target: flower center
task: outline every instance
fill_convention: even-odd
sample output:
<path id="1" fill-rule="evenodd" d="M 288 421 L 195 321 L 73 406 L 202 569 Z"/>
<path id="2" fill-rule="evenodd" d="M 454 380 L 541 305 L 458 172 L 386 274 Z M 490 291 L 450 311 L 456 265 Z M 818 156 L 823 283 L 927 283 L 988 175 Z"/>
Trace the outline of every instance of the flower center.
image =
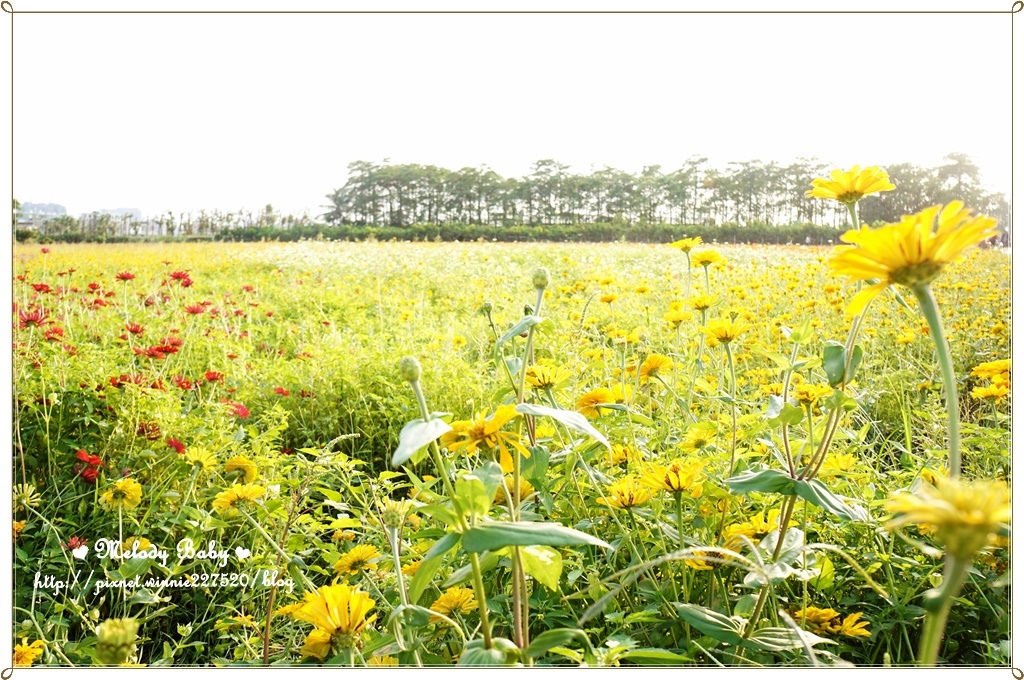
<path id="1" fill-rule="evenodd" d="M 941 271 L 943 264 L 936 262 L 920 262 L 922 263 L 911 264 L 901 268 L 891 273 L 889 277 L 891 282 L 897 283 L 910 287 L 928 283 L 934 279 Z"/>

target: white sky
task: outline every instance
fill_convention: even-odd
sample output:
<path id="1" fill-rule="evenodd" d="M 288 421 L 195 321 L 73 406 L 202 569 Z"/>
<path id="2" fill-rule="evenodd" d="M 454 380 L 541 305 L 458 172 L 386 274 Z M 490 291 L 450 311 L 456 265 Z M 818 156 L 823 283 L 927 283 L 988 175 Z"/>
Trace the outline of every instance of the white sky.
<path id="1" fill-rule="evenodd" d="M 785 163 L 803 155 L 841 166 L 910 162 L 933 167 L 949 152 L 965 152 L 975 160 L 989 189 L 1010 193 L 1010 14 L 990 15 L 184 15 L 16 15 L 16 19 L 14 192 L 20 201 L 61 203 L 74 215 L 101 208 L 138 207 L 146 216 L 165 211 L 253 209 L 270 203 L 284 212 L 321 214 L 326 194 L 345 183 L 348 163 L 359 160 L 430 164 L 454 169 L 485 164 L 504 176 L 524 176 L 537 159 L 554 158 L 581 172 L 607 165 L 635 173 L 651 163 L 673 171 L 692 155 L 707 156 L 713 166 L 755 159 Z M 784 8 L 870 8 L 869 3 L 788 3 Z M 944 3 L 875 3 L 883 8 L 941 8 Z M 15 0 L 17 10 L 58 7 L 62 4 Z M 1010 2 L 973 1 L 970 8 L 1007 10 Z M 188 7 L 179 3 L 134 2 L 127 7 Z M 703 7 L 741 9 L 753 3 L 717 3 Z M 701 8 L 696 3 L 674 2 L 672 8 Z M 201 7 L 233 7 L 229 4 L 193 3 Z"/>

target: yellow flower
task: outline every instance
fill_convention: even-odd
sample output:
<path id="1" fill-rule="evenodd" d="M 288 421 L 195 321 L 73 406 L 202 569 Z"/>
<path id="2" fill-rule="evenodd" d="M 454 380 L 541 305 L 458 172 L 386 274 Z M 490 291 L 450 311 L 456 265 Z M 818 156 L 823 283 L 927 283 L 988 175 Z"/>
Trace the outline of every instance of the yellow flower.
<path id="1" fill-rule="evenodd" d="M 14 511 L 21 509 L 34 508 L 41 502 L 42 498 L 36 491 L 35 486 L 28 484 L 19 484 L 14 486 L 13 491 L 13 505 Z"/>
<path id="2" fill-rule="evenodd" d="M 673 366 L 673 362 L 669 357 L 659 354 L 650 354 L 641 365 L 639 371 L 639 379 L 642 384 L 654 378 L 659 376 L 660 373 L 670 371 Z"/>
<path id="3" fill-rule="evenodd" d="M 804 625 L 805 628 L 816 634 L 831 634 L 837 632 L 840 620 L 840 613 L 830 608 L 819 608 L 811 606 L 800 610 L 793 612 L 792 616 L 794 620 Z"/>
<path id="4" fill-rule="evenodd" d="M 417 560 L 404 564 L 401 568 L 402 574 L 406 576 L 410 577 L 414 576 L 416 572 L 422 564 L 422 560 Z"/>
<path id="5" fill-rule="evenodd" d="M 399 665 L 397 658 L 390 656 L 373 656 L 367 660 L 367 667 L 396 667 Z"/>
<path id="6" fill-rule="evenodd" d="M 242 485 L 237 483 L 217 494 L 212 504 L 213 508 L 226 515 L 231 516 L 237 514 L 236 504 L 240 502 L 249 502 L 254 501 L 264 494 L 265 490 L 262 486 L 251 484 Z"/>
<path id="7" fill-rule="evenodd" d="M 25 530 L 26 522 L 18 521 L 13 521 L 13 535 L 14 539 L 17 539 L 22 531 Z"/>
<path id="8" fill-rule="evenodd" d="M 501 428 L 519 415 L 516 411 L 513 403 L 498 408 L 490 418 L 485 418 L 485 411 L 481 411 L 472 421 L 457 421 L 451 424 L 453 429 L 441 436 L 440 442 L 452 452 L 464 447 L 467 454 L 475 454 L 479 448 L 496 449 L 500 450 L 500 461 L 503 472 L 511 472 L 513 468 L 513 461 L 507 445 L 513 446 L 525 459 L 530 457 L 530 451 L 523 446 L 521 435 L 511 432 L 502 432 Z"/>
<path id="9" fill-rule="evenodd" d="M 360 545 L 355 547 L 346 553 L 335 563 L 334 567 L 335 571 L 342 575 L 353 575 L 369 567 L 371 563 L 382 556 L 375 547 L 370 545 Z"/>
<path id="10" fill-rule="evenodd" d="M 142 501 L 142 486 L 132 478 L 124 478 L 114 482 L 100 497 L 99 501 L 101 506 L 107 510 L 130 509 L 137 507 Z"/>
<path id="11" fill-rule="evenodd" d="M 981 363 L 973 369 L 971 373 L 972 377 L 978 377 L 1001 383 L 1008 381 L 1011 368 L 1011 360 L 1009 359 Z"/>
<path id="12" fill-rule="evenodd" d="M 572 374 L 566 369 L 560 366 L 543 366 L 535 365 L 527 369 L 525 378 L 527 384 L 536 389 L 554 389 L 562 386 L 572 378 Z"/>
<path id="13" fill-rule="evenodd" d="M 997 480 L 961 481 L 955 478 L 935 477 L 935 486 L 923 482 L 915 493 L 899 492 L 887 501 L 886 508 L 895 515 L 886 526 L 892 529 L 907 524 L 926 524 L 934 528 L 936 538 L 946 549 L 949 554 L 962 559 L 970 559 L 977 551 L 996 540 L 996 531 L 1010 519 L 1009 491 L 1005 482 Z"/>
<path id="14" fill-rule="evenodd" d="M 643 485 L 631 474 L 606 487 L 607 498 L 598 498 L 597 502 L 607 506 L 622 509 L 627 509 L 644 503 L 651 498 L 651 492 L 649 488 Z"/>
<path id="15" fill-rule="evenodd" d="M 704 311 L 710 308 L 714 303 L 714 299 L 709 295 L 701 295 L 690 298 L 687 302 L 695 311 Z"/>
<path id="16" fill-rule="evenodd" d="M 590 391 L 581 396 L 577 402 L 577 410 L 587 417 L 597 417 L 602 414 L 597 405 L 602 404 L 616 403 L 613 392 L 607 388 L 602 387 Z"/>
<path id="17" fill-rule="evenodd" d="M 506 505 L 509 501 L 506 492 L 506 485 L 510 491 L 514 496 L 513 481 L 513 475 L 505 475 L 505 484 L 498 486 L 493 502 L 496 504 Z M 524 501 L 536 491 L 531 483 L 521 476 L 519 490 L 520 500 Z"/>
<path id="18" fill-rule="evenodd" d="M 977 387 L 972 390 L 971 395 L 973 398 L 982 400 L 986 399 L 990 399 L 997 403 L 1003 400 L 1010 392 L 1009 388 L 1003 384 L 995 384 L 989 386 Z"/>
<path id="19" fill-rule="evenodd" d="M 848 614 L 839 626 L 837 633 L 843 635 L 850 637 L 870 637 L 870 632 L 866 629 L 869 624 L 869 621 L 857 621 L 863 614 L 859 612 Z"/>
<path id="20" fill-rule="evenodd" d="M 274 612 L 272 616 L 292 616 L 296 611 L 302 607 L 303 602 L 294 602 L 277 608 Z"/>
<path id="21" fill-rule="evenodd" d="M 307 636 L 299 653 L 304 657 L 315 657 L 321 660 L 325 660 L 331 653 L 331 648 L 332 636 L 329 632 L 315 627 Z"/>
<path id="22" fill-rule="evenodd" d="M 331 540 L 335 542 L 348 541 L 354 540 L 356 536 L 355 532 L 350 530 L 338 529 L 332 535 Z"/>
<path id="23" fill-rule="evenodd" d="M 311 624 L 322 633 L 307 638 L 307 646 L 322 652 L 325 648 L 325 639 L 338 648 L 354 648 L 364 628 L 375 620 L 376 616 L 366 617 L 376 604 L 366 593 L 346 585 L 321 586 L 316 592 L 307 592 L 301 607 L 291 614 L 294 619 Z"/>
<path id="24" fill-rule="evenodd" d="M 809 406 L 815 404 L 818 400 L 832 395 L 833 389 L 826 385 L 816 385 L 808 383 L 800 384 L 794 386 L 794 397 L 803 406 Z"/>
<path id="25" fill-rule="evenodd" d="M 711 445 L 714 440 L 717 436 L 717 430 L 707 427 L 695 426 L 688 431 L 680 445 L 680 447 L 689 452 L 699 451 Z"/>
<path id="26" fill-rule="evenodd" d="M 609 465 L 617 465 L 626 461 L 633 462 L 641 460 L 643 456 L 642 452 L 638 448 L 631 444 L 626 444 L 619 443 L 613 444 L 609 456 Z"/>
<path id="27" fill-rule="evenodd" d="M 814 198 L 833 199 L 845 204 L 855 203 L 864 197 L 879 192 L 892 190 L 896 187 L 889 181 L 887 173 L 874 166 L 862 169 L 856 164 L 848 171 L 837 169 L 830 173 L 832 180 L 818 178 L 812 181 L 812 188 L 805 193 L 805 198 Z"/>
<path id="28" fill-rule="evenodd" d="M 704 250 L 693 254 L 692 257 L 692 262 L 699 266 L 707 267 L 717 262 L 723 261 L 724 258 L 715 250 Z"/>
<path id="29" fill-rule="evenodd" d="M 143 537 L 132 536 L 126 539 L 122 542 L 122 551 L 127 552 L 134 550 L 143 551 L 152 547 L 152 543 L 147 538 Z M 134 544 L 138 542 L 137 546 Z"/>
<path id="30" fill-rule="evenodd" d="M 257 476 L 257 467 L 255 463 L 241 455 L 233 457 L 225 462 L 225 469 L 227 473 L 231 473 L 235 471 L 241 471 L 241 477 L 243 482 L 247 484 L 253 482 Z"/>
<path id="31" fill-rule="evenodd" d="M 212 470 L 216 465 L 217 460 L 215 455 L 209 451 L 201 447 L 189 447 L 184 456 L 184 459 L 200 469 L 204 471 Z"/>
<path id="32" fill-rule="evenodd" d="M 689 253 L 693 248 L 699 245 L 703 242 L 701 236 L 696 236 L 698 237 L 685 238 L 678 240 L 669 244 L 670 247 L 675 248 L 685 253 Z"/>
<path id="33" fill-rule="evenodd" d="M 614 302 L 618 299 L 618 295 L 613 293 L 601 295 L 600 300 L 603 304 L 604 303 L 610 304 Z"/>
<path id="34" fill-rule="evenodd" d="M 742 333 L 749 329 L 749 325 L 741 321 L 732 321 L 725 319 L 715 319 L 708 322 L 707 325 L 700 328 L 702 332 L 721 343 L 727 344 L 733 341 Z"/>
<path id="35" fill-rule="evenodd" d="M 650 465 L 643 469 L 641 473 L 643 482 L 652 488 L 676 493 L 687 492 L 694 498 L 701 496 L 701 482 L 703 478 L 703 468 L 706 461 L 695 459 L 682 460 L 674 459 L 667 465 Z"/>
<path id="36" fill-rule="evenodd" d="M 684 558 L 684 563 L 688 566 L 696 570 L 711 570 L 723 565 L 723 560 L 728 561 L 728 557 L 725 553 L 713 548 L 701 548 L 699 549 L 694 549 L 694 556 L 689 558 Z"/>
<path id="37" fill-rule="evenodd" d="M 670 324 L 671 324 L 673 328 L 677 328 L 680 324 L 693 318 L 692 312 L 679 309 L 670 309 L 662 318 Z"/>
<path id="38" fill-rule="evenodd" d="M 466 614 L 477 609 L 478 605 L 472 590 L 463 587 L 455 586 L 449 588 L 430 605 L 429 609 L 446 616 L 450 616 L 456 612 Z"/>
<path id="39" fill-rule="evenodd" d="M 13 666 L 18 667 L 23 667 L 32 666 L 42 653 L 45 646 L 45 642 L 41 640 L 37 640 L 30 644 L 26 644 L 26 640 L 23 639 L 21 644 L 15 645 L 13 652 Z"/>
<path id="40" fill-rule="evenodd" d="M 840 238 L 851 245 L 838 247 L 829 261 L 829 267 L 833 275 L 846 276 L 855 281 L 879 280 L 880 281 L 862 290 L 853 297 L 846 313 L 858 315 L 872 298 L 890 285 L 920 286 L 930 282 L 950 263 L 968 248 L 989 238 L 997 233 L 994 227 L 996 220 L 986 216 L 971 217 L 961 201 L 954 201 L 944 206 L 931 206 L 912 216 L 904 216 L 899 223 L 884 225 L 876 229 L 865 227 L 847 232 Z"/>

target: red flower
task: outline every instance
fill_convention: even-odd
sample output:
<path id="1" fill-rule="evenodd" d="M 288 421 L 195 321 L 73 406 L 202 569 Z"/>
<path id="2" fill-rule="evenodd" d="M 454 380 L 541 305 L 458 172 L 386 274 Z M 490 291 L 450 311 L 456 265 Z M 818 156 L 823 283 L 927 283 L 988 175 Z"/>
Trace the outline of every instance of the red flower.
<path id="1" fill-rule="evenodd" d="M 170 278 L 174 280 L 184 280 L 189 278 L 188 272 L 184 271 L 175 271 L 170 273 Z"/>
<path id="2" fill-rule="evenodd" d="M 48 254 L 50 251 L 50 249 L 46 247 L 42 247 L 39 251 L 43 254 Z"/>
<path id="3" fill-rule="evenodd" d="M 52 288 L 48 284 L 44 283 L 37 283 L 32 285 L 33 289 L 37 292 L 44 293 L 48 293 L 52 291 Z"/>
<path id="4" fill-rule="evenodd" d="M 278 387 L 274 389 L 274 391 L 278 395 L 286 397 L 290 395 L 289 391 L 282 387 Z"/>
<path id="5" fill-rule="evenodd" d="M 102 462 L 101 458 L 97 456 L 89 454 L 87 451 L 81 449 L 76 452 L 76 457 L 83 462 L 90 466 L 101 466 Z"/>
<path id="6" fill-rule="evenodd" d="M 314 394 L 310 391 L 303 389 L 304 390 L 300 390 L 300 397 L 307 398 L 313 398 Z"/>
<path id="7" fill-rule="evenodd" d="M 183 339 L 173 336 L 169 336 L 160 341 L 162 345 L 176 347 L 181 347 L 183 344 Z"/>
<path id="8" fill-rule="evenodd" d="M 176 376 L 173 380 L 177 387 L 181 388 L 180 389 L 188 391 L 194 388 L 193 382 L 181 376 Z"/>
<path id="9" fill-rule="evenodd" d="M 125 325 L 125 329 L 129 332 L 135 335 L 139 335 L 143 333 L 146 329 L 141 325 L 135 322 L 131 322 Z"/>
<path id="10" fill-rule="evenodd" d="M 79 548 L 79 547 L 87 545 L 87 540 L 81 538 L 76 536 L 72 536 L 69 540 L 65 546 L 67 549 L 72 550 Z"/>
<path id="11" fill-rule="evenodd" d="M 116 274 L 115 279 L 122 281 L 129 281 L 135 279 L 136 277 L 134 274 L 127 271 L 123 271 Z"/>
<path id="12" fill-rule="evenodd" d="M 64 333 L 63 329 L 58 326 L 52 326 L 44 332 L 44 339 L 48 341 L 53 341 L 55 342 L 63 339 Z"/>
<path id="13" fill-rule="evenodd" d="M 233 414 L 240 418 L 245 419 L 249 417 L 250 413 L 249 409 L 241 403 L 235 402 L 226 402 Z"/>
<path id="14" fill-rule="evenodd" d="M 209 371 L 204 374 L 205 379 L 209 382 L 215 382 L 222 381 L 224 377 L 222 373 L 217 372 L 213 371 Z"/>
<path id="15" fill-rule="evenodd" d="M 169 447 L 173 449 L 179 454 L 185 454 L 185 445 L 178 440 L 173 438 L 167 438 L 166 443 Z"/>
<path id="16" fill-rule="evenodd" d="M 93 308 L 94 307 L 103 307 L 108 306 L 106 302 L 100 298 L 96 298 L 92 303 Z"/>
<path id="17" fill-rule="evenodd" d="M 95 484 L 98 477 L 100 473 L 99 469 L 95 467 L 88 466 L 81 471 L 80 475 L 87 483 L 91 484 Z"/>
<path id="18" fill-rule="evenodd" d="M 254 292 L 255 288 L 251 285 L 243 285 L 241 289 L 245 292 Z"/>
<path id="19" fill-rule="evenodd" d="M 184 278 L 186 279 L 182 279 L 180 283 L 181 287 L 186 288 L 191 287 L 193 284 L 193 280 L 189 278 Z"/>
<path id="20" fill-rule="evenodd" d="M 137 428 L 136 435 L 143 437 L 148 440 L 154 441 L 160 438 L 161 434 L 159 424 L 155 422 L 140 422 Z"/>
<path id="21" fill-rule="evenodd" d="M 46 310 L 41 309 L 30 311 L 29 313 L 19 309 L 19 328 L 23 329 L 42 326 L 49 321 Z"/>
<path id="22" fill-rule="evenodd" d="M 193 304 L 185 306 L 185 311 L 190 314 L 197 315 L 204 314 L 205 310 L 204 306 L 200 304 Z"/>
<path id="23" fill-rule="evenodd" d="M 100 287 L 100 283 L 92 282 L 88 284 L 88 288 L 91 292 L 95 292 L 99 290 L 101 286 Z"/>

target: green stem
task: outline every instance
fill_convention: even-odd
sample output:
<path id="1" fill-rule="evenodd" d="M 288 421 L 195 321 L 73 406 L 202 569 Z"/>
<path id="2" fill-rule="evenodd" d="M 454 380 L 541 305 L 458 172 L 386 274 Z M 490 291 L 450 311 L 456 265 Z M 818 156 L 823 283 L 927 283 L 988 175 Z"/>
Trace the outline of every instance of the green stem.
<path id="1" fill-rule="evenodd" d="M 943 327 L 938 306 L 929 284 L 926 283 L 910 287 L 920 305 L 921 310 L 928 323 L 936 350 L 946 393 L 946 403 L 948 418 L 948 432 L 949 476 L 954 479 L 960 475 L 961 466 L 959 409 L 957 387 L 952 358 Z"/>
<path id="2" fill-rule="evenodd" d="M 387 532 L 395 568 L 397 587 L 403 607 L 408 608 L 409 604 L 408 596 L 404 582 L 404 575 L 402 572 L 400 558 L 400 542 L 399 529 L 395 527 L 388 527 Z M 420 667 L 424 666 L 418 648 L 414 647 L 412 651 L 416 665 Z M 400 622 L 395 631 L 396 639 L 404 644 L 404 636 Z"/>
<path id="3" fill-rule="evenodd" d="M 483 583 L 480 563 L 477 553 L 469 553 L 472 572 L 475 595 L 479 605 L 482 632 L 486 649 L 492 649 L 491 628 L 487 608 L 486 593 Z M 459 527 L 459 532 L 464 533 L 468 528 L 464 515 L 459 504 L 451 481 L 449 473 L 435 439 L 428 447 L 433 461 L 455 512 Z M 418 403 L 423 420 L 429 420 L 430 416 L 424 396 L 418 380 L 411 380 L 410 384 Z"/>
<path id="4" fill-rule="evenodd" d="M 947 555 L 943 577 L 944 581 L 940 589 L 926 593 L 924 605 L 928 612 L 920 642 L 918 664 L 922 666 L 936 666 L 949 613 L 954 599 L 958 593 L 967 575 L 967 570 L 971 561 Z"/>
<path id="5" fill-rule="evenodd" d="M 729 364 L 731 382 L 730 385 L 730 406 L 732 422 L 732 433 L 730 457 L 730 462 L 728 470 L 728 474 L 731 476 L 733 472 L 737 442 L 737 419 L 736 396 L 736 375 L 734 358 L 731 349 L 731 345 L 727 342 L 725 346 Z"/>

